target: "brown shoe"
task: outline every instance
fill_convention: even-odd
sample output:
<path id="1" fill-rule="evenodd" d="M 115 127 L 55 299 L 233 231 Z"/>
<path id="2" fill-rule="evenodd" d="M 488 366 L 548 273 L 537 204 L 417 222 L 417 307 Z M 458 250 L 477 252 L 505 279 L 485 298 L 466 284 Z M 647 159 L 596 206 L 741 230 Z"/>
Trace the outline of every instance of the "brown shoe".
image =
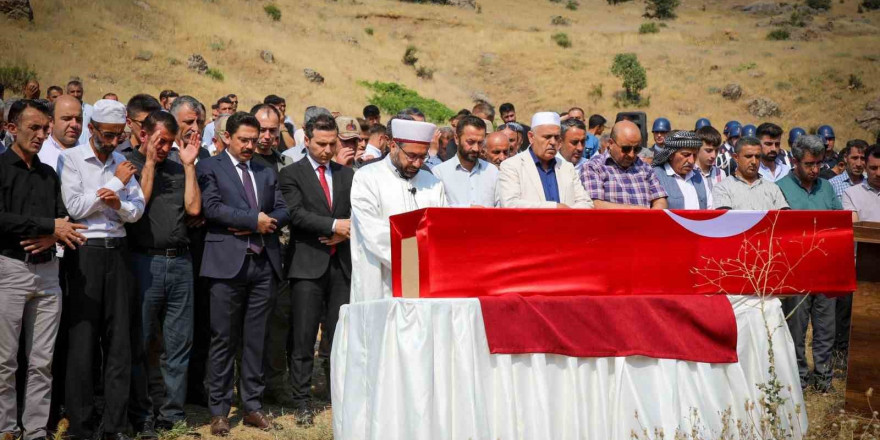
<path id="1" fill-rule="evenodd" d="M 210 427 L 211 425 L 211 434 L 217 436 L 224 437 L 228 435 L 230 430 L 230 426 L 229 421 L 227 417 L 219 416 L 214 416 L 211 420 Z"/>
<path id="2" fill-rule="evenodd" d="M 247 426 L 250 426 L 264 431 L 268 431 L 272 426 L 272 424 L 268 417 L 261 411 L 256 411 L 246 414 L 243 419 L 243 423 Z"/>

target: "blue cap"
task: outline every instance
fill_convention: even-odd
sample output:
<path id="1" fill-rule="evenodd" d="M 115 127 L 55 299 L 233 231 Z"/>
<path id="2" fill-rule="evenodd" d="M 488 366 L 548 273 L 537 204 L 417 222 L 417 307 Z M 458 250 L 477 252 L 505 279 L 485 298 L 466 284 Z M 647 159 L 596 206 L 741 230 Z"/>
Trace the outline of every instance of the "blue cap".
<path id="1" fill-rule="evenodd" d="M 711 122 L 706 118 L 701 118 L 696 121 L 695 127 L 695 131 L 698 130 L 703 127 L 707 126 L 711 126 Z"/>
<path id="2" fill-rule="evenodd" d="M 753 124 L 749 124 L 742 127 L 742 136 L 745 137 L 755 137 L 756 135 L 756 126 L 752 125 Z"/>
<path id="3" fill-rule="evenodd" d="M 827 148 L 828 142 L 828 138 L 822 134 L 820 133 L 816 135 L 818 138 L 822 140 L 823 146 L 824 144 Z"/>
<path id="4" fill-rule="evenodd" d="M 735 138 L 741 137 L 742 133 L 742 126 L 738 123 L 731 124 L 729 128 L 725 130 L 725 134 L 729 137 L 737 137 Z"/>
<path id="5" fill-rule="evenodd" d="M 653 124 L 652 128 L 652 132 L 667 132 L 671 131 L 671 124 L 669 120 L 665 118 L 661 117 L 656 119 Z"/>
<path id="6" fill-rule="evenodd" d="M 818 128 L 817 133 L 817 134 L 821 134 L 823 136 L 827 139 L 835 139 L 835 135 L 833 129 L 830 125 L 823 125 Z"/>
<path id="7" fill-rule="evenodd" d="M 790 130 L 788 140 L 789 145 L 793 145 L 796 140 L 801 136 L 805 135 L 807 131 L 800 127 L 794 127 L 794 128 Z"/>
<path id="8" fill-rule="evenodd" d="M 730 128 L 735 125 L 741 127 L 741 123 L 740 122 L 735 120 L 731 120 L 726 123 L 723 130 L 723 134 L 728 135 L 729 133 Z"/>

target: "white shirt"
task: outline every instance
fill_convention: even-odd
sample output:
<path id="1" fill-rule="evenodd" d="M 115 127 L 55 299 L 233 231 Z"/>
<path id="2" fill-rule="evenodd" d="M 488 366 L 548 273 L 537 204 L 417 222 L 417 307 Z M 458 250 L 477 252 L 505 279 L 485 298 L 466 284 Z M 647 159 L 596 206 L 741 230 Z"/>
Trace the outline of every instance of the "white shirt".
<path id="1" fill-rule="evenodd" d="M 468 207 L 475 205 L 486 207 L 497 207 L 495 192 L 498 175 L 498 168 L 484 160 L 478 159 L 472 170 L 468 171 L 461 164 L 460 158 L 457 153 L 453 158 L 432 168 L 432 172 L 443 184 L 449 205 L 455 207 Z"/>
<path id="2" fill-rule="evenodd" d="M 144 196 L 134 175 L 125 186 L 115 175 L 116 167 L 126 159 L 118 152 L 111 153 L 106 162 L 101 164 L 89 143 L 63 151 L 57 164 L 60 171 L 62 198 L 72 219 L 89 227 L 81 233 L 88 238 L 125 237 L 126 231 L 122 224 L 137 222 L 144 212 L 145 205 Z M 96 194 L 101 187 L 109 189 L 118 195 L 121 203 L 119 210 L 114 210 L 102 201 Z"/>
<path id="3" fill-rule="evenodd" d="M 368 156 L 372 156 L 372 159 L 382 158 L 382 151 L 377 148 L 377 147 L 372 145 L 368 143 L 365 149 L 364 153 L 364 157 Z"/>
<path id="4" fill-rule="evenodd" d="M 332 172 L 329 164 L 323 166 L 325 167 L 324 175 L 329 189 L 331 205 L 332 205 L 333 195 L 333 191 Z M 307 154 L 306 156 L 308 159 L 319 181 L 321 181 L 321 173 L 318 168 L 323 165 L 312 159 L 312 156 Z"/>
<path id="5" fill-rule="evenodd" d="M 577 174 L 579 177 L 582 173 L 583 166 L 588 162 L 588 159 L 581 155 L 581 159 L 577 163 L 572 165 L 576 168 L 575 169 Z M 557 152 L 556 159 L 559 161 L 564 161 L 568 162 L 569 161 L 563 157 L 561 153 Z"/>
<path id="6" fill-rule="evenodd" d="M 82 105 L 82 112 L 83 120 L 82 125 L 83 129 L 79 139 L 76 145 L 88 145 L 91 134 L 90 130 L 88 127 L 93 111 L 93 106 L 84 102 Z"/>
<path id="7" fill-rule="evenodd" d="M 290 158 L 292 163 L 298 162 L 303 158 L 307 156 L 307 149 L 303 143 L 298 142 L 296 146 L 284 150 L 281 154 Z"/>
<path id="8" fill-rule="evenodd" d="M 695 187 L 691 182 L 695 176 L 694 171 L 689 172 L 684 178 L 673 170 L 669 163 L 666 163 L 664 168 L 668 176 L 672 176 L 684 198 L 684 209 L 691 210 L 697 210 L 701 209 L 699 202 L 699 198 Z M 707 198 L 707 208 L 711 209 L 711 205 L 709 204 Z"/>
<path id="9" fill-rule="evenodd" d="M 765 179 L 771 182 L 775 182 L 786 176 L 790 172 L 791 168 L 789 165 L 785 164 L 783 158 L 777 158 L 776 163 L 776 167 L 775 172 L 766 167 L 763 162 L 759 162 L 759 174 Z"/>
<path id="10" fill-rule="evenodd" d="M 443 207 L 447 205 L 443 184 L 429 172 L 421 170 L 411 179 L 404 179 L 399 176 L 389 157 L 363 167 L 354 175 L 351 191 L 351 230 L 352 267 L 351 290 L 351 303 L 392 297 L 390 228 L 389 216 L 429 207 Z"/>
<path id="11" fill-rule="evenodd" d="M 258 203 L 259 200 L 259 194 L 257 190 L 257 187 L 254 174 L 250 165 L 250 161 L 245 162 L 254 192 L 255 198 Z M 236 159 L 229 151 L 230 150 L 225 150 L 225 152 L 231 160 L 233 165 L 237 172 L 240 179 L 242 179 L 242 185 L 243 183 L 243 177 L 242 170 L 237 166 L 241 162 Z M 257 208 L 259 209 L 259 205 Z"/>
<path id="12" fill-rule="evenodd" d="M 203 147 L 207 149 L 213 154 L 214 147 L 213 143 L 215 132 L 215 128 L 214 121 L 212 121 L 206 125 L 203 131 L 201 142 Z"/>
<path id="13" fill-rule="evenodd" d="M 60 175 L 60 170 L 58 166 L 60 156 L 66 149 L 50 135 L 43 143 L 38 155 L 41 162 L 52 167 Z"/>

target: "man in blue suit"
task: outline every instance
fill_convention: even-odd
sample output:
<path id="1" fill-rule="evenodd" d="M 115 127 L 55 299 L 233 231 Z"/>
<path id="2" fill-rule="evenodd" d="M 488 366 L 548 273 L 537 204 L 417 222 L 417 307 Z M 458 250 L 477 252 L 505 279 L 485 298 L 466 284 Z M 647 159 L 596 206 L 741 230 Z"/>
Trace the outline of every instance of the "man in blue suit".
<path id="1" fill-rule="evenodd" d="M 203 212 L 207 222 L 207 231 L 200 274 L 209 280 L 210 298 L 211 345 L 209 359 L 209 410 L 212 416 L 211 429 L 213 435 L 226 436 L 230 429 L 228 416 L 232 402 L 235 354 L 240 348 L 242 353 L 240 391 L 244 415 L 243 423 L 266 431 L 272 424 L 262 410 L 263 378 L 263 347 L 276 284 L 282 276 L 279 230 L 289 222 L 289 215 L 274 172 L 252 159 L 259 136 L 260 124 L 254 116 L 239 111 L 228 118 L 225 136 L 229 146 L 223 153 L 201 161 L 198 166 L 199 182 L 202 192 Z"/>

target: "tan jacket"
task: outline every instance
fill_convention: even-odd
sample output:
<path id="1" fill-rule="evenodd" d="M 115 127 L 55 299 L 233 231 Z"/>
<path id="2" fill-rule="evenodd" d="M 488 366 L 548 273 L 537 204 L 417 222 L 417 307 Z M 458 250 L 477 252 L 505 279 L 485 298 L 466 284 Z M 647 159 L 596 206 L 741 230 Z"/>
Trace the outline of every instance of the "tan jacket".
<path id="1" fill-rule="evenodd" d="M 499 207 L 510 208 L 556 208 L 556 202 L 546 201 L 539 174 L 531 154 L 527 150 L 502 162 L 496 188 L 496 198 L 499 202 Z M 557 159 L 555 166 L 555 173 L 559 192 L 560 202 L 572 208 L 588 209 L 593 207 L 593 203 L 586 192 L 573 165 L 566 161 Z"/>

